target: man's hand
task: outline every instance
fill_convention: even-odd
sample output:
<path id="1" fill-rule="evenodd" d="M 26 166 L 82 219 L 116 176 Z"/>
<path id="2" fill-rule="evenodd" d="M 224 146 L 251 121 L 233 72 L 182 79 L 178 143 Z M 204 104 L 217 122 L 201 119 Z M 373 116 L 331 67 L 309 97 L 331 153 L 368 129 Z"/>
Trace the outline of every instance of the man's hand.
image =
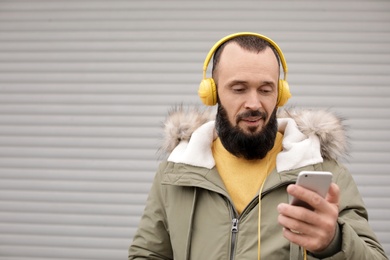
<path id="1" fill-rule="evenodd" d="M 334 238 L 336 230 L 339 210 L 339 201 L 340 193 L 339 188 L 336 184 L 332 183 L 325 199 L 316 193 L 297 185 L 292 184 L 287 187 L 287 192 L 291 195 L 301 200 L 306 202 L 313 207 L 314 211 L 301 207 L 282 203 L 278 205 L 279 216 L 278 219 L 279 224 L 284 227 L 283 233 L 285 238 L 292 242 L 301 246 L 312 253 L 320 252 L 326 249 L 330 244 Z"/>

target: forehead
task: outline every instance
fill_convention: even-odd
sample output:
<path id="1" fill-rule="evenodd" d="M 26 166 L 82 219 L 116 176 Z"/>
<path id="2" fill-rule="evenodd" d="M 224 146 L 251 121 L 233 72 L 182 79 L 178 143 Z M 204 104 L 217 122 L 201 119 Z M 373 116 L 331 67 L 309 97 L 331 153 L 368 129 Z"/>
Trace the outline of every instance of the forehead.
<path id="1" fill-rule="evenodd" d="M 244 49 L 236 43 L 233 42 L 226 45 L 221 53 L 218 65 L 215 69 L 217 73 L 223 71 L 227 70 L 231 73 L 237 70 L 260 71 L 271 71 L 269 72 L 277 71 L 279 74 L 279 64 L 276 56 L 271 48 L 267 47 L 263 50 L 259 52 L 255 51 L 249 50 Z"/>

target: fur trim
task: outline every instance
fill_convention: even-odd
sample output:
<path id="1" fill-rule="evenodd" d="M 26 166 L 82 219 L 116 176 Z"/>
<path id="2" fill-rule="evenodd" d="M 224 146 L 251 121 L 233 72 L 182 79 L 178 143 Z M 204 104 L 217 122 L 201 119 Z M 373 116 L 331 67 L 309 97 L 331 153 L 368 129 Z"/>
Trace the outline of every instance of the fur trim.
<path id="1" fill-rule="evenodd" d="M 345 157 L 348 150 L 348 139 L 346 135 L 346 128 L 343 123 L 344 119 L 326 110 L 316 110 L 289 108 L 291 109 L 282 109 L 278 111 L 278 118 L 293 118 L 301 132 L 307 136 L 315 135 L 319 138 L 321 146 L 321 154 L 324 159 L 333 159 L 335 160 L 341 157 Z"/>
<path id="2" fill-rule="evenodd" d="M 344 120 L 328 110 L 314 110 L 290 108 L 288 109 L 278 109 L 278 118 L 290 118 L 294 119 L 298 127 L 302 133 L 308 136 L 315 135 L 320 139 L 321 147 L 321 154 L 324 159 L 336 159 L 346 156 L 348 148 L 348 140 L 345 127 L 343 123 Z M 171 153 L 176 146 L 182 141 L 189 141 L 193 132 L 202 125 L 209 121 L 214 120 L 216 112 L 214 108 L 201 108 L 197 106 L 184 107 L 181 105 L 172 108 L 169 113 L 164 123 L 164 135 L 162 145 L 160 149 L 161 154 Z"/>
<path id="3" fill-rule="evenodd" d="M 189 141 L 193 132 L 202 125 L 210 121 L 215 119 L 215 111 L 209 108 L 203 109 L 197 106 L 193 106 L 185 108 L 181 105 L 172 108 L 168 113 L 168 115 L 164 123 L 164 135 L 162 145 L 160 149 L 161 153 L 168 153 L 172 152 L 175 147 L 182 141 Z"/>

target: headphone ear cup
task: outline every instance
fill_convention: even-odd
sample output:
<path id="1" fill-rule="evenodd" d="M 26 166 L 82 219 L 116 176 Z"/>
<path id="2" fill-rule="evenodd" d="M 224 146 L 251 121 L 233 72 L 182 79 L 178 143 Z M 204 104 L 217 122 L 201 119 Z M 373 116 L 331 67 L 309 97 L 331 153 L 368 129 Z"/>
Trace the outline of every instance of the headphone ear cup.
<path id="1" fill-rule="evenodd" d="M 198 94 L 203 103 L 204 104 L 208 106 L 212 106 L 216 105 L 217 101 L 217 92 L 215 83 L 213 79 L 211 78 L 206 78 L 208 79 L 203 79 L 200 84 L 198 91 Z"/>
<path id="2" fill-rule="evenodd" d="M 280 79 L 279 81 L 278 90 L 278 95 L 277 106 L 280 107 L 285 105 L 290 97 L 292 96 L 290 91 L 289 88 L 288 82 L 284 80 Z"/>

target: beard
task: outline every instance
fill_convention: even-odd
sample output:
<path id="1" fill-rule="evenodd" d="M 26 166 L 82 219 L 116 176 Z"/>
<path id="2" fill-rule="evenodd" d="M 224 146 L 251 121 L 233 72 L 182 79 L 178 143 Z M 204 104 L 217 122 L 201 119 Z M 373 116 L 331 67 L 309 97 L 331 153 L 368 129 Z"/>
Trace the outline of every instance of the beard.
<path id="1" fill-rule="evenodd" d="M 249 133 L 245 133 L 238 125 L 239 121 L 243 118 L 250 117 L 257 117 L 261 116 L 264 121 L 268 118 L 268 112 L 255 111 L 251 110 L 238 115 L 236 121 L 236 126 L 233 126 L 230 122 L 225 108 L 219 103 L 216 119 L 216 129 L 222 144 L 229 152 L 237 157 L 244 158 L 248 160 L 263 159 L 272 148 L 273 148 L 278 128 L 276 115 L 277 109 L 273 111 L 267 124 L 259 132 L 255 132 L 257 128 L 249 128 Z"/>

